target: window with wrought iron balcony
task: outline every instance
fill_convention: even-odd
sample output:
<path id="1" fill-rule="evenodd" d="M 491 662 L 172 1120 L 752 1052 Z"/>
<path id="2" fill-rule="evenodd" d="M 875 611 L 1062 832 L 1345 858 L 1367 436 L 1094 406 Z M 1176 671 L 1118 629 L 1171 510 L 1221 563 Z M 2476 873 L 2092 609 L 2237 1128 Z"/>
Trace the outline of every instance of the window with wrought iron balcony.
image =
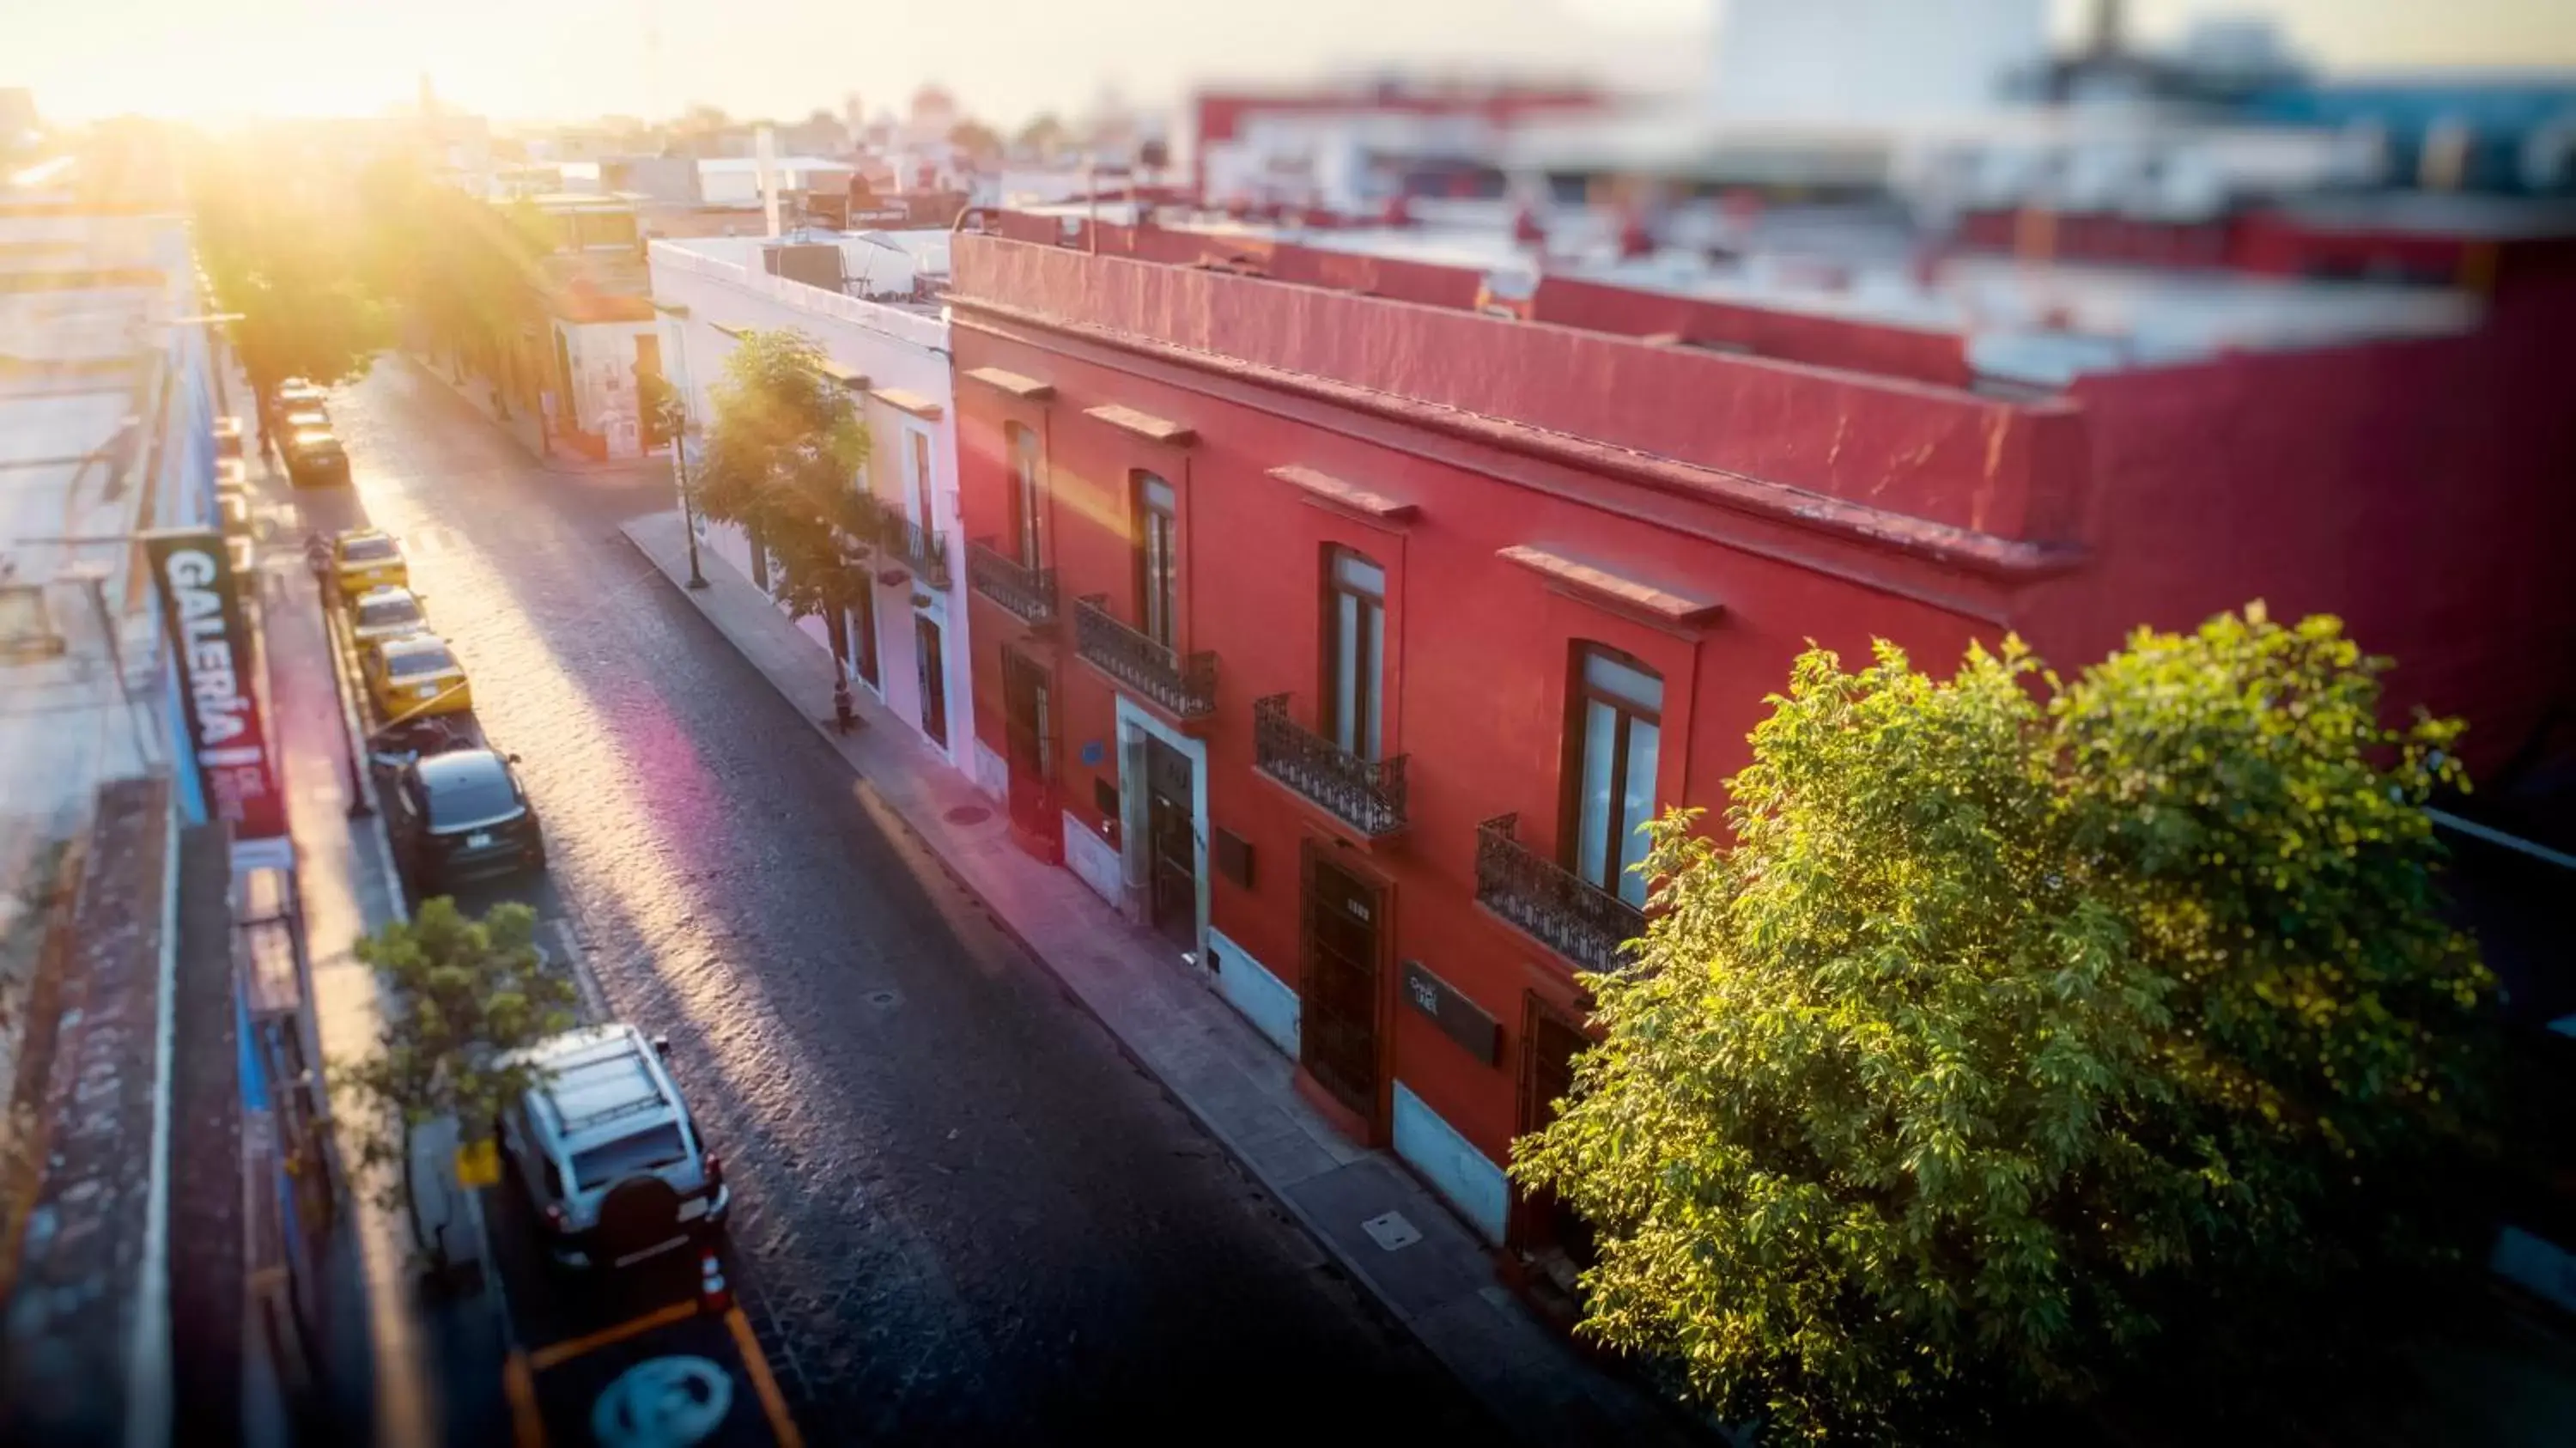
<path id="1" fill-rule="evenodd" d="M 993 538 L 970 540 L 968 554 L 971 587 L 1033 627 L 1050 624 L 1057 614 L 1057 582 L 1055 569 L 1045 566 L 1042 522 L 1045 513 L 1039 440 L 1035 430 L 1016 422 L 1007 425 L 1012 463 L 1011 536 L 1007 541 Z"/>
<path id="2" fill-rule="evenodd" d="M 1544 854 L 1519 838 L 1516 815 L 1504 815 L 1480 824 L 1477 857 L 1477 900 L 1488 910 L 1586 970 L 1610 971 L 1623 965 L 1626 944 L 1645 933 L 1646 878 L 1639 869 L 1649 844 L 1641 828 L 1653 818 L 1663 699 L 1663 679 L 1637 660 L 1603 645 L 1586 645 L 1580 652 L 1574 684 L 1576 709 L 1566 741 L 1570 815 L 1563 857 Z"/>

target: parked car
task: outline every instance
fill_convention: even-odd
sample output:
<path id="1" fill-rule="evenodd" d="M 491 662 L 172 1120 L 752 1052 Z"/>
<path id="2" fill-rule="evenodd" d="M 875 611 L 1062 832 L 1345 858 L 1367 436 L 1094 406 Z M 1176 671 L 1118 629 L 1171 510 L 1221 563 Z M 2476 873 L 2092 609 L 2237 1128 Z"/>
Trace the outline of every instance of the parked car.
<path id="1" fill-rule="evenodd" d="M 355 530 L 341 533 L 333 540 L 332 559 L 343 600 L 354 600 L 370 589 L 382 585 L 409 586 L 407 564 L 395 539 L 378 530 Z"/>
<path id="2" fill-rule="evenodd" d="M 317 406 L 299 406 L 283 415 L 282 430 L 288 434 L 310 431 L 327 432 L 331 430 L 331 420 L 326 412 Z"/>
<path id="3" fill-rule="evenodd" d="M 346 485 L 350 479 L 349 462 L 342 442 L 330 431 L 307 428 L 287 433 L 284 457 L 290 483 L 296 486 Z"/>
<path id="4" fill-rule="evenodd" d="M 352 601 L 349 612 L 352 635 L 362 653 L 383 641 L 428 632 L 428 622 L 420 601 L 407 587 L 394 584 L 380 584 L 365 590 Z"/>
<path id="5" fill-rule="evenodd" d="M 485 747 L 462 747 L 418 754 L 400 767 L 387 794 L 389 831 L 398 861 L 417 895 L 439 894 L 461 880 L 545 869 L 546 847 L 538 815 L 514 774 L 509 758 Z"/>
<path id="6" fill-rule="evenodd" d="M 432 634 L 419 633 L 384 641 L 361 656 L 360 669 L 379 723 L 390 724 L 424 716 L 465 713 L 472 709 L 470 679 L 446 642 Z"/>
<path id="7" fill-rule="evenodd" d="M 582 1268 L 623 1266 L 686 1244 L 693 1235 L 719 1230 L 731 1204 L 719 1157 L 709 1151 L 667 1067 L 665 1042 L 648 1040 L 630 1024 L 615 1023 L 570 1031 L 504 1060 L 531 1068 L 537 1083 L 500 1113 L 496 1128 L 504 1161 L 535 1210 L 548 1253 L 560 1264 Z"/>
<path id="8" fill-rule="evenodd" d="M 289 377 L 281 381 L 274 395 L 275 405 L 280 413 L 299 410 L 327 411 L 327 390 L 301 377 Z"/>

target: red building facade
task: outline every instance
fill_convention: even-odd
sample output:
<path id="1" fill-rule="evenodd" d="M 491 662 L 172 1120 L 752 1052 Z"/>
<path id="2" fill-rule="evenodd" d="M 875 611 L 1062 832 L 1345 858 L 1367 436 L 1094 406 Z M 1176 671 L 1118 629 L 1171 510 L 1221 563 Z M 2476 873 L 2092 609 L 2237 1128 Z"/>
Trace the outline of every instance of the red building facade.
<path id="1" fill-rule="evenodd" d="M 1731 325 L 1604 296 L 1590 326 L 1579 288 L 1552 292 L 1551 320 L 1521 321 L 1171 259 L 1175 243 L 1104 228 L 1096 248 L 961 235 L 952 258 L 960 481 L 973 564 L 976 733 L 1004 770 L 1019 838 L 1159 930 L 1300 1066 L 1300 1083 L 1359 1137 L 1391 1146 L 1492 1240 L 1543 1253 L 1569 1229 L 1505 1184 L 1510 1140 L 1540 1124 L 1584 1029 L 1577 969 L 1606 967 L 1641 923 L 1629 828 L 1673 804 L 1720 809 L 1752 728 L 1809 639 L 1859 658 L 1880 637 L 1945 670 L 1968 642 L 2018 630 L 2064 667 L 2098 658 L 2132 625 L 2184 626 L 2260 595 L 2279 613 L 2340 612 L 2367 646 L 2399 656 L 2407 696 L 2471 718 L 2486 759 L 2501 759 L 2564 705 L 2576 610 L 2552 557 L 2575 513 L 2576 423 L 2546 398 L 2545 325 L 2492 326 L 2475 337 L 2251 358 L 2086 379 L 2060 397 L 2004 401 L 1949 384 L 1938 342 L 1766 318 L 1787 351 L 1855 358 L 1843 367 L 1687 348 L 1636 329 Z"/>

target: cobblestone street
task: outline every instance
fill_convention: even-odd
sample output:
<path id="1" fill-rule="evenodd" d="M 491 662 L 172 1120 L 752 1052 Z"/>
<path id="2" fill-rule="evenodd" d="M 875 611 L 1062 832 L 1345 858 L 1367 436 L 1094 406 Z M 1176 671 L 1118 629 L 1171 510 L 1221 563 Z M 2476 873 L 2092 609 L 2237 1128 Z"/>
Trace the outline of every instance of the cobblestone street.
<path id="1" fill-rule="evenodd" d="M 656 463 L 625 473 L 550 473 L 437 381 L 397 356 L 333 401 L 356 486 L 299 495 L 308 527 L 381 526 L 403 539 L 415 588 L 472 675 L 477 712 L 498 747 L 515 752 L 548 831 L 551 876 L 473 892 L 470 907 L 514 895 L 538 908 L 548 942 L 586 960 L 613 1014 L 672 1039 L 674 1068 L 737 1192 L 731 1233 L 739 1299 L 809 1440 L 1039 1443 L 1349 1435 L 1454 1439 L 1490 1430 L 1454 1381 L 1328 1264 L 1322 1252 L 915 846 L 870 811 L 845 765 L 616 531 L 619 520 L 670 506 L 669 480 Z M 578 1280 L 540 1274 L 538 1293 L 511 1286 L 523 1339 L 537 1348 L 581 1319 Z"/>

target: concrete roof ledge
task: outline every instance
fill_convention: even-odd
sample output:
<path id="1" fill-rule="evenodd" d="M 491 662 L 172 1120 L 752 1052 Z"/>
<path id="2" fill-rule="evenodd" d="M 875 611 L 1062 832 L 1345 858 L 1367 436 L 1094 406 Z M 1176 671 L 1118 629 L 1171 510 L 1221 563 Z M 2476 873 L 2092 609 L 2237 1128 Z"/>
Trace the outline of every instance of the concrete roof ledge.
<path id="1" fill-rule="evenodd" d="M 1304 466 L 1288 465 L 1267 470 L 1267 475 L 1302 490 L 1311 500 L 1381 521 L 1398 522 L 1411 519 L 1418 511 L 1416 504 L 1389 497 Z"/>
<path id="2" fill-rule="evenodd" d="M 880 401 L 899 410 L 927 420 L 938 420 L 943 414 L 943 407 L 937 400 L 921 393 L 895 388 L 876 388 L 870 394 Z"/>
<path id="3" fill-rule="evenodd" d="M 1152 441 L 1175 446 L 1188 446 L 1196 440 L 1195 431 L 1187 426 L 1120 405 L 1111 404 L 1087 409 L 1086 416 Z"/>
<path id="4" fill-rule="evenodd" d="M 1497 557 L 1538 573 L 1553 586 L 1623 612 L 1667 627 L 1692 628 L 1714 621 L 1723 610 L 1720 604 L 1689 597 L 1532 545 L 1512 545 L 1497 551 Z"/>
<path id="5" fill-rule="evenodd" d="M 1026 400 L 1039 401 L 1051 399 L 1055 393 L 1054 385 L 1037 379 L 996 367 L 981 367 L 965 371 L 965 376 Z"/>

